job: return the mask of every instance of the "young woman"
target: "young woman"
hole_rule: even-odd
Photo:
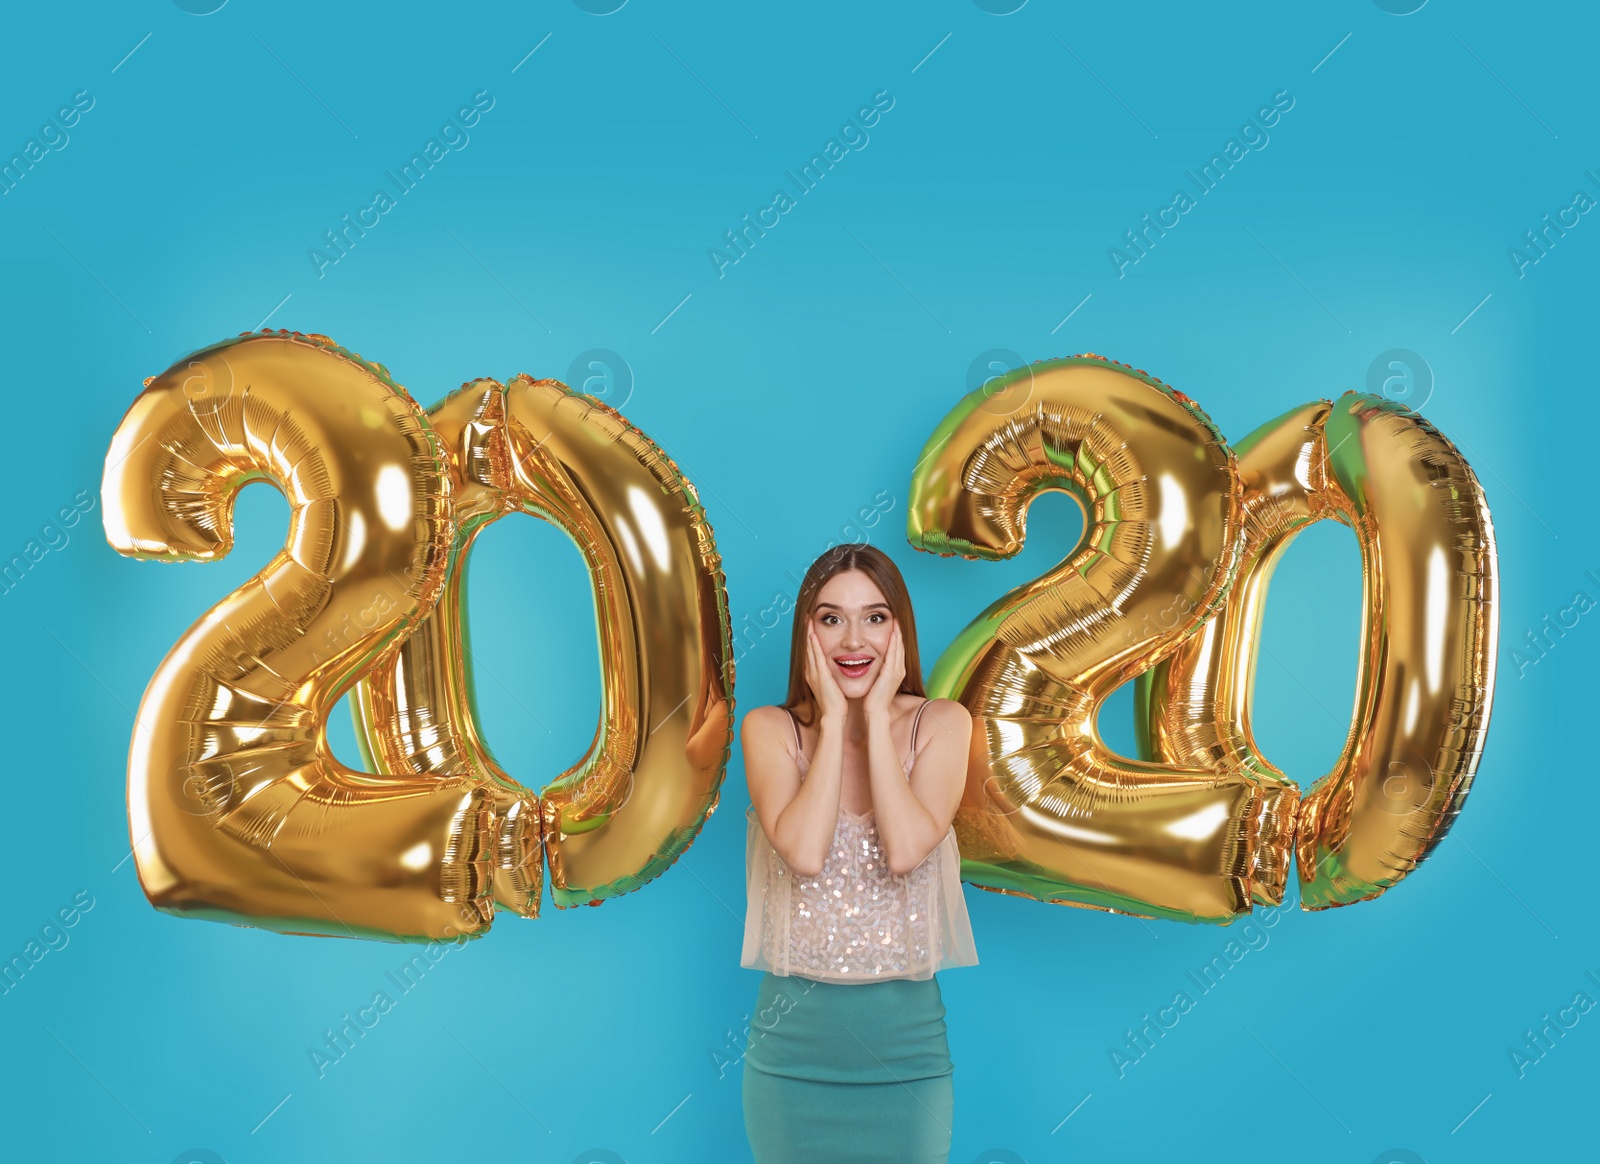
[[[972,724],[966,709],[954,701],[925,699],[911,604],[903,579],[889,557],[867,544],[835,547],[812,564],[803,579],[795,609],[788,695],[781,705],[756,708],[745,717],[741,733],[751,804],[747,837],[748,906],[741,965],[764,970],[744,1061],[742,1106],[756,1164],[875,1162],[945,1164],[950,1145],[953,1104],[952,1067],[937,970],[978,963],[959,877],[961,863],[951,822],[963,792]]]

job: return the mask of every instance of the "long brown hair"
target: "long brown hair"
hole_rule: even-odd
[[[792,711],[815,703],[806,677],[807,627],[821,588],[833,576],[849,570],[859,570],[868,575],[884,596],[901,630],[905,662],[905,675],[898,689],[899,693],[925,696],[914,617],[908,591],[901,573],[891,559],[880,550],[867,543],[848,543],[831,548],[813,562],[803,578],[794,610],[791,640],[791,660],[787,698],[781,706]],[[809,727],[810,718],[799,721]]]

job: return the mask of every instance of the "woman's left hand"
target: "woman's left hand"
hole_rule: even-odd
[[[870,714],[888,712],[905,676],[905,660],[903,639],[898,622],[895,622],[888,650],[883,658],[878,675],[864,699],[864,710]]]

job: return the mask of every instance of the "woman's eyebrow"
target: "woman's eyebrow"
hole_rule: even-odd
[[[887,603],[879,602],[866,605],[860,608],[861,610],[890,609]],[[820,602],[815,604],[816,609],[820,609],[825,607],[837,610],[844,609],[837,604],[829,602]]]

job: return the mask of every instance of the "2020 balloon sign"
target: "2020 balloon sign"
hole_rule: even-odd
[[[135,724],[126,785],[134,854],[146,897],[162,911],[301,934],[416,940],[484,933],[497,909],[537,917],[547,866],[557,907],[596,904],[649,883],[689,847],[718,802],[733,730],[731,627],[720,557],[693,485],[666,455],[614,410],[551,379],[473,380],[424,414],[387,372],[319,335],[264,331],[207,347],[148,381],[111,440],[102,492],[107,539],[122,554],[172,561],[220,559],[232,546],[232,497],[252,480],[272,481],[291,502],[288,544],[259,574],[204,614],[152,675]],[[1295,408],[1230,448],[1194,401],[1140,372],[1088,355],[1021,368],[969,395],[939,424],[913,474],[907,533],[917,549],[980,558],[1010,557],[1022,547],[1028,503],[1048,489],[1074,495],[1087,515],[1082,540],[1054,570],[995,601],[945,650],[929,692],[963,701],[976,720],[966,793],[955,820],[964,880],[997,892],[1144,916],[1225,924],[1260,903],[1280,903],[1296,856],[1307,909],[1346,904],[1379,895],[1422,861],[1461,809],[1481,752],[1492,696],[1497,584],[1493,530],[1480,486],[1453,446],[1423,419],[1395,402],[1356,393]],[[472,544],[487,524],[518,512],[551,521],[580,547],[595,594],[603,689],[597,736],[578,764],[536,792],[500,768],[477,726],[463,582]],[[1329,516],[1356,530],[1364,567],[1364,641],[1354,722],[1338,764],[1306,793],[1258,752],[1248,726],[1256,648],[1271,569],[1298,530]],[[1136,681],[1142,758],[1117,757],[1098,738],[1094,716],[1111,691]],[[367,770],[340,765],[325,742],[326,716],[349,691]]]

